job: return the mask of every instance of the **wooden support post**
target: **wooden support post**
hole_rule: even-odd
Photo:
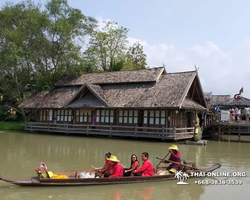
[[[174,140],[177,141],[176,134],[176,126],[175,128],[174,126],[173,131]]]
[[[137,138],[137,125],[135,125],[135,138]]]
[[[112,135],[112,125],[110,125],[109,135],[110,139],[112,137],[111,133]]]
[[[164,138],[164,125],[162,128],[162,141]]]
[[[89,132],[89,124],[87,124],[87,136]]]
[[[241,127],[239,125],[238,130],[238,140],[240,143],[241,139],[240,136],[241,138],[240,130],[241,132]]]
[[[221,126],[219,124],[218,131],[218,141],[222,140],[221,139]]]
[[[68,124],[67,122],[66,129],[66,134],[68,134]]]

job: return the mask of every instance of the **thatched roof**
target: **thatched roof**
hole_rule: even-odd
[[[208,106],[211,107],[216,106],[220,106],[224,105],[230,100],[231,96],[229,95],[214,95],[206,94],[206,98],[205,96]]]
[[[86,83],[93,84],[97,84],[120,83],[124,83],[145,82],[150,82],[157,81],[160,76],[164,70],[164,67],[157,67],[159,68],[154,68],[139,70],[118,71],[112,72],[94,73],[88,74],[84,74],[80,76],[76,77],[77,76],[68,76],[62,79],[55,84],[55,86],[67,86],[78,85],[82,85]]]
[[[206,101],[210,101],[212,98],[212,92],[204,92],[204,97]]]
[[[86,74],[74,80],[68,81],[62,81],[57,83],[57,86],[62,84],[69,85],[74,83],[80,86],[76,87],[56,87],[48,93],[47,92],[44,98],[40,99],[35,95],[34,95],[22,103],[19,107],[26,108],[63,108],[100,107],[121,108],[125,107],[130,108],[178,108],[200,110],[206,110],[206,103],[197,103],[196,101],[186,98],[192,84],[197,77],[197,71],[174,73],[164,73],[164,68],[155,68],[157,69],[145,70],[123,71],[119,72],[103,73],[100,76],[96,74]],[[107,80],[103,78],[103,74],[107,74]],[[203,99],[203,92],[200,91],[201,96]],[[123,82],[116,83],[119,79]],[[134,78],[127,77],[129,74]],[[124,77],[122,77],[121,73],[124,73]],[[137,76],[133,75],[136,71]],[[114,83],[112,85],[111,78]],[[107,84],[103,84],[106,80]],[[197,89],[201,90],[201,86]],[[118,76],[114,74],[120,74]]]
[[[200,110],[204,110],[204,107],[199,104],[191,99],[187,98],[186,97],[182,105],[183,110],[184,109],[189,109]]]
[[[37,94],[34,94],[27,99],[19,105],[19,107],[29,109],[33,109],[38,108],[36,109],[45,108],[61,108],[69,102],[74,96],[78,92],[79,92],[81,87],[80,86],[76,87],[74,86],[72,87],[65,87],[55,88],[49,91],[44,91]]]
[[[234,107],[234,106],[245,107],[250,107],[250,99],[243,97],[241,99],[237,99],[237,100],[233,98],[232,98],[227,102],[223,105],[225,106]]]

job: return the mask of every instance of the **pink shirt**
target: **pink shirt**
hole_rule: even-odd
[[[180,158],[181,156],[180,152],[175,153],[177,154],[171,153],[169,160],[172,161],[180,163],[178,162],[180,162]]]

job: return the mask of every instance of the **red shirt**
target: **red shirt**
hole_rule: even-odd
[[[172,161],[180,163],[180,159],[181,155],[180,152],[175,153],[177,154],[171,153],[169,160]]]
[[[104,170],[108,165],[109,167],[109,169],[104,173],[110,173],[111,168],[110,165],[110,161],[108,160],[107,159],[104,166]]]
[[[115,163],[112,167],[111,177],[110,175],[109,178],[119,177],[123,177],[123,168],[121,164],[119,163]]]
[[[131,164],[131,169],[136,166],[137,169],[139,166],[139,162],[138,161],[134,161],[132,165]]]
[[[148,160],[148,159],[144,161],[142,167],[137,169],[136,168],[136,173],[141,172],[142,172],[142,176],[152,176],[154,175],[154,171],[153,166],[150,160]]]

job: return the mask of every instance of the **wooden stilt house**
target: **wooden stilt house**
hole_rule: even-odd
[[[207,107],[202,88],[197,71],[182,72],[176,73],[167,73],[164,67],[148,69],[86,74],[79,76],[67,76],[56,83],[54,88],[49,91],[45,91],[32,95],[19,106],[24,109],[33,109],[37,111],[38,115],[38,119],[36,123],[27,123],[26,130],[39,130],[43,131],[41,124],[56,127],[54,126],[66,125],[71,127],[71,132],[90,129],[82,132],[95,133],[98,131],[106,134],[100,130],[111,130],[107,134],[111,134],[113,129],[121,133],[129,130],[132,135],[139,132],[143,135],[149,136],[154,132],[163,134],[167,137],[167,133],[175,133],[179,127],[180,133],[185,134],[190,133],[185,137],[190,138],[193,130],[193,121],[198,113],[203,114],[207,111]],[[58,129],[50,129],[51,132]],[[173,134],[172,139],[176,139]]]

